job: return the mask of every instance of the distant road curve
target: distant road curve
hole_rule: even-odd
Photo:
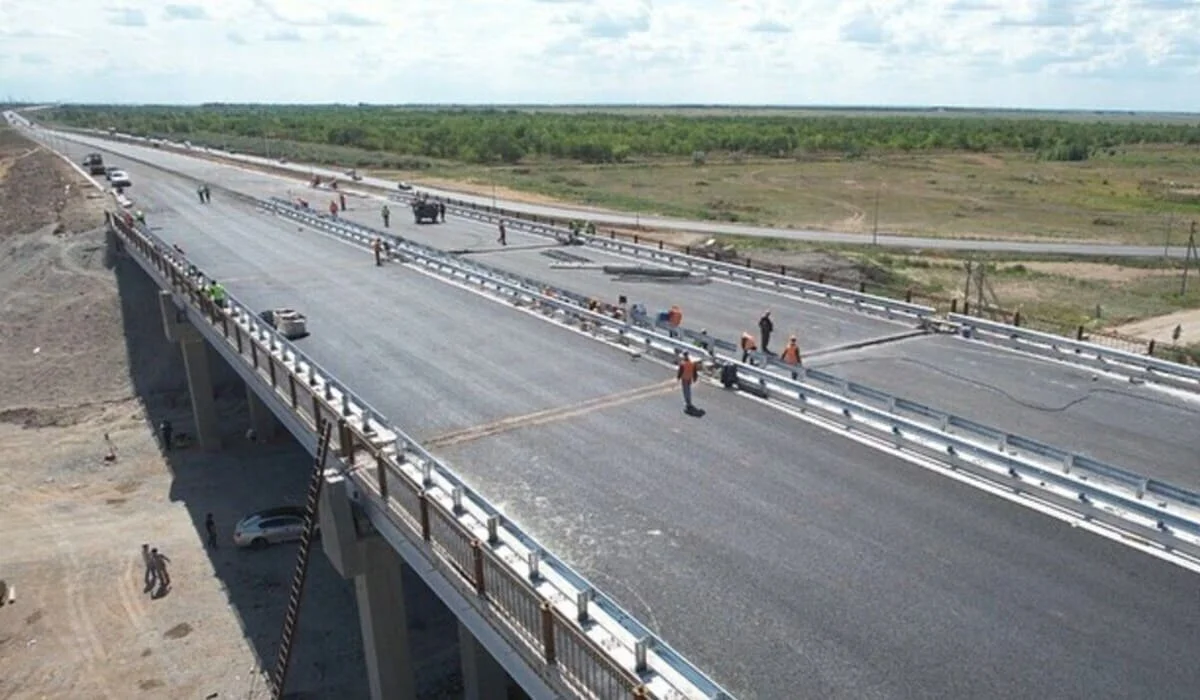
[[[535,204],[424,186],[418,184],[420,190],[434,196],[452,198],[486,207],[493,206],[506,210],[545,217],[587,219],[599,225],[630,227],[638,225],[663,230],[718,235],[776,238],[817,243],[861,245],[871,245],[872,235],[689,220],[615,212],[607,210],[553,205]],[[1002,240],[949,239],[908,236],[891,233],[880,233],[874,241],[880,247],[953,251],[971,251],[1091,257],[1153,258],[1163,256],[1165,247],[1075,242],[1058,243]],[[345,178],[344,172],[323,167],[299,163],[281,164],[275,160],[243,154],[230,154],[215,148],[202,150],[244,162],[291,170],[302,173]],[[362,183],[393,190],[397,182],[364,176]],[[1185,246],[1172,246],[1166,251],[1171,258],[1183,258],[1187,255]],[[107,136],[93,131],[100,138]]]

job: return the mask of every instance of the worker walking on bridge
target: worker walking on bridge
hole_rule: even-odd
[[[507,244],[505,223],[502,219],[498,224],[498,228],[499,234],[498,241],[501,245],[506,246]]]
[[[439,202],[438,207],[440,218],[442,223],[445,223],[446,219],[446,207],[444,202]]]
[[[389,220],[390,222],[390,210],[387,204],[384,204],[381,209],[381,215],[383,224],[386,228],[390,227]]]
[[[342,212],[347,211],[346,199],[344,193],[339,193],[339,198],[340,208]]]
[[[684,352],[678,365],[677,378],[680,383],[685,404],[684,411],[689,414],[695,414],[697,410],[692,401],[692,387],[698,376],[698,368],[697,364],[690,356],[688,352]]]
[[[748,362],[751,353],[757,351],[757,346],[752,335],[747,332],[743,332],[740,343],[740,347],[742,351],[742,356],[741,360],[744,364]]]
[[[329,205],[329,209],[331,217],[337,218],[338,214],[338,204],[336,200],[332,200]]]
[[[147,225],[146,224],[146,219],[144,213],[140,209],[135,212],[134,217],[137,222],[143,226]]]
[[[220,308],[224,307],[226,299],[226,289],[217,281],[214,279],[208,289],[209,296],[214,306]]]
[[[382,248],[383,246],[381,237],[375,237],[372,241],[372,249],[374,256],[376,266],[382,266]]]
[[[770,310],[767,310],[759,320],[758,325],[760,330],[760,334],[762,345],[762,351],[769,354],[769,341],[774,328]]]
[[[787,345],[780,355],[783,362],[792,368],[791,377],[794,381],[798,379],[798,372],[795,368],[801,366],[802,362],[796,336],[791,335]]]

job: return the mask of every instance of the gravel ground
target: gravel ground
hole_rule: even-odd
[[[296,549],[290,544],[252,553],[233,549],[228,538],[234,522],[249,510],[301,500],[311,460],[291,439],[258,446],[239,440],[247,422],[241,388],[228,368],[213,364],[228,449],[213,455],[187,449],[162,453],[150,427],[166,416],[184,431],[190,420],[179,353],[164,342],[152,284],[131,261],[109,260],[100,225],[101,209],[66,163],[0,128],[0,210],[20,215],[0,217],[0,446],[0,534],[0,578],[15,588],[15,602],[0,608],[0,698],[267,698],[261,669],[273,661]],[[323,556],[313,558],[289,687],[299,697],[358,698],[367,695],[352,584],[340,579]],[[143,591],[142,542],[157,547],[169,557],[172,587],[160,598]],[[215,515],[220,537],[218,550],[206,550],[198,527],[208,511]]]

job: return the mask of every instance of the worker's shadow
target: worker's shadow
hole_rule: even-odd
[[[697,418],[703,418],[706,414],[706,410],[704,409],[693,406],[685,408],[684,413],[690,417]]]

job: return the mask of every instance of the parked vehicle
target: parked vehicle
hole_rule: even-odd
[[[236,524],[233,534],[233,541],[236,546],[244,548],[261,549],[273,544],[296,541],[302,537],[305,516],[303,507],[298,506],[283,506],[259,511],[248,515]]]

